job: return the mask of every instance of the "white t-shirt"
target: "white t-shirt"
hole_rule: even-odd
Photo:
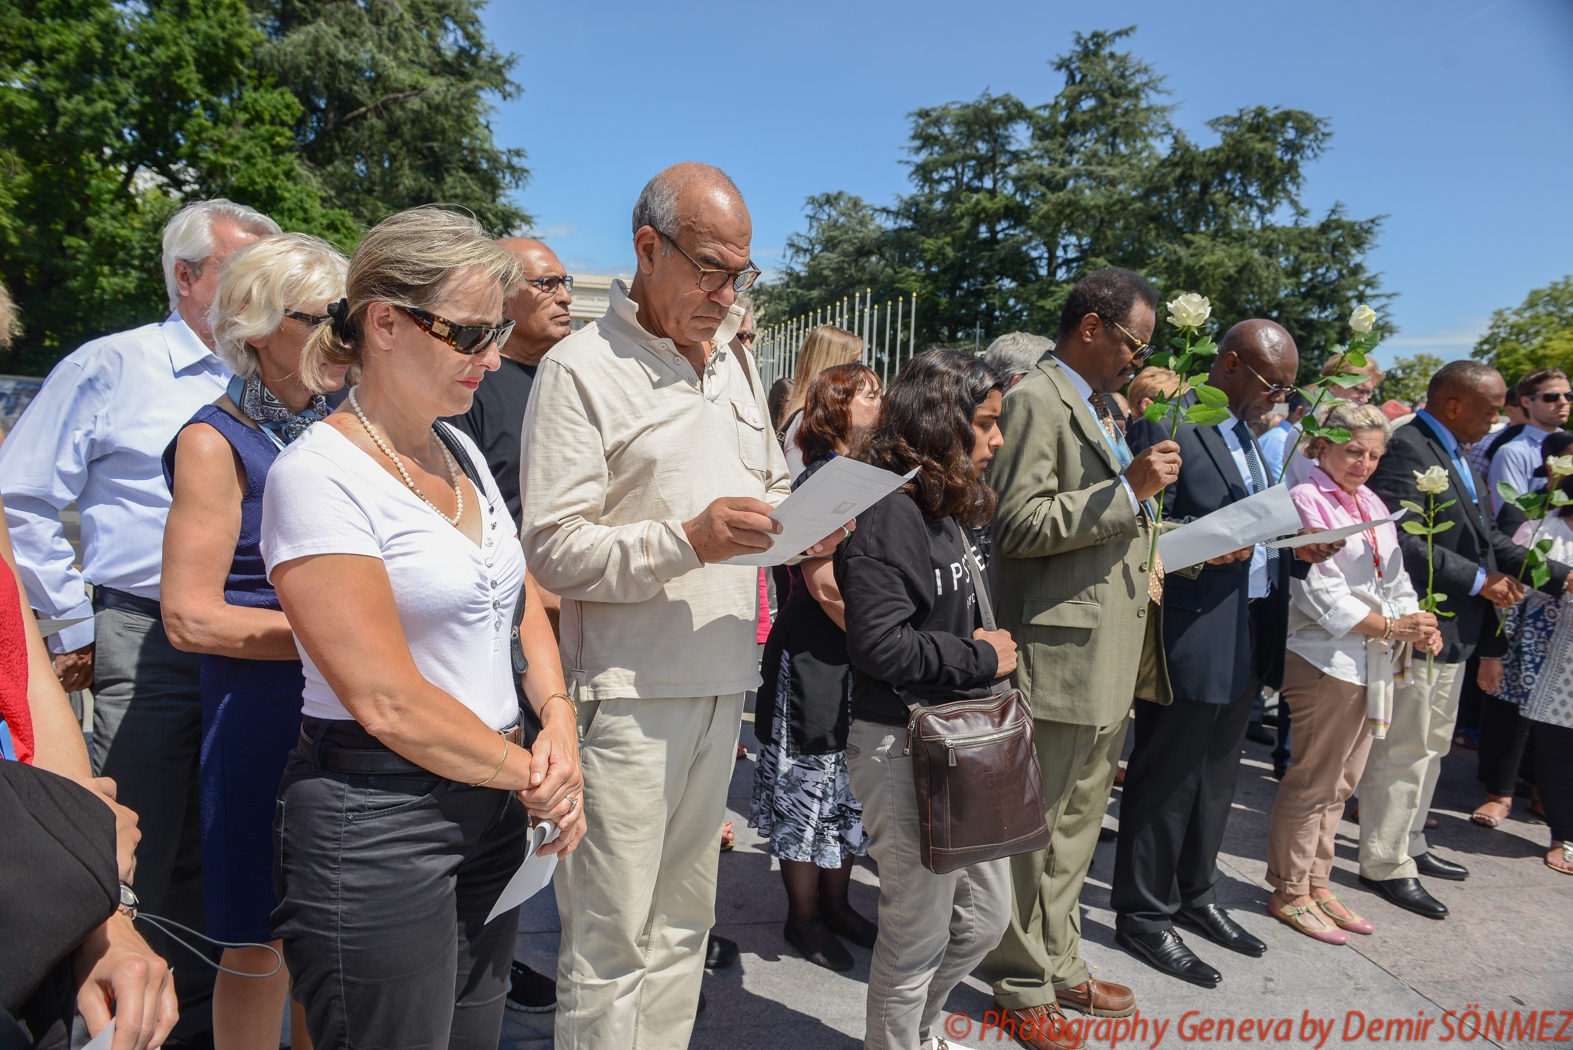
[[[524,578],[525,562],[508,510],[492,478],[481,469],[485,505],[477,509],[466,503],[464,514],[482,514],[482,544],[476,545],[332,426],[315,425],[277,456],[269,472],[263,503],[261,549],[269,574],[281,563],[309,555],[352,554],[383,560],[412,657],[423,677],[471,710],[492,729],[504,729],[518,718],[518,704],[513,683],[510,643],[513,613]],[[297,638],[304,671],[303,715],[326,719],[352,719]],[[473,464],[486,462],[469,437],[458,435]]]

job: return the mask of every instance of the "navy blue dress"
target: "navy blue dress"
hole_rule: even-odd
[[[199,781],[202,830],[203,894],[207,935],[218,940],[264,942],[272,940],[270,916],[277,903],[273,883],[273,827],[277,794],[287,756],[296,745],[301,719],[303,673],[300,661],[262,661],[203,654],[201,658],[202,732]],[[267,473],[279,450],[268,435],[243,423],[219,407],[208,405],[200,409],[186,425],[203,422],[217,429],[238,452],[246,477],[240,534],[225,588],[225,599],[231,605],[280,610],[276,592],[268,581],[259,546],[263,491]],[[172,485],[176,445],[173,440],[163,454],[165,480]]]

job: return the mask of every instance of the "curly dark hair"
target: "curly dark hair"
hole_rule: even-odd
[[[880,383],[877,373],[867,365],[855,362],[823,369],[815,378],[805,398],[803,415],[794,438],[806,464],[827,458],[844,444],[848,455],[857,456],[866,435],[854,434],[851,422],[850,404],[867,386],[879,390]]]
[[[901,370],[885,391],[880,417],[863,459],[871,464],[903,475],[914,468],[919,470],[909,489],[926,516],[936,520],[954,516],[963,526],[977,526],[990,521],[998,498],[976,468],[971,455],[976,441],[972,417],[993,390],[1004,391],[1004,381],[980,359],[954,350],[935,349],[916,356]]]

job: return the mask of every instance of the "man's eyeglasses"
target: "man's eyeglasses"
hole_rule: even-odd
[[[736,333],[736,338],[740,341],[746,344],[752,344],[757,336],[754,331],[740,331]]]
[[[500,325],[459,324],[424,310],[399,306],[423,331],[446,344],[458,353],[471,356],[484,352],[494,342],[499,349],[505,344],[514,326],[514,321],[506,320]]]
[[[571,295],[574,287],[574,278],[568,274],[559,276],[549,276],[538,278],[525,278],[524,283],[534,286],[547,295],[554,295],[560,287],[564,287]]]
[[[291,318],[313,327],[329,322],[332,316],[326,314],[315,314],[294,310],[287,310],[283,312],[286,317]]]
[[[1561,401],[1573,402],[1573,391],[1560,391],[1523,395],[1531,400],[1538,400],[1546,404],[1555,404]]]
[[[1293,384],[1274,384],[1270,383],[1236,353],[1236,359],[1254,376],[1265,386],[1270,397],[1275,398],[1285,398],[1296,389]]]
[[[664,240],[673,247],[699,271],[698,283],[701,290],[711,294],[719,290],[729,282],[734,292],[740,293],[747,290],[763,272],[751,263],[744,271],[732,272],[703,266],[683,249],[671,236],[661,231],[657,231]]]
[[[1150,342],[1140,340],[1118,323],[1111,321],[1113,325],[1121,331],[1134,344],[1133,348],[1134,362],[1138,364],[1145,362],[1151,355],[1154,349]]]

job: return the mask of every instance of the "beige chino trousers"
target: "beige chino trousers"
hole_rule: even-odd
[[[708,932],[713,924],[720,838],[745,694],[692,698],[633,698],[583,702],[578,706],[587,833],[575,851],[560,863],[554,882],[562,930],[558,964],[555,1045],[560,1050],[671,1050],[688,1046],[697,1009]]]
[[[1435,664],[1431,681],[1421,655],[1394,694],[1392,722],[1384,740],[1373,740],[1358,790],[1361,832],[1359,857],[1361,874],[1376,881],[1417,877],[1417,869],[1411,858],[1429,851],[1423,829],[1439,776],[1441,758],[1449,751],[1463,683],[1463,664]]]

